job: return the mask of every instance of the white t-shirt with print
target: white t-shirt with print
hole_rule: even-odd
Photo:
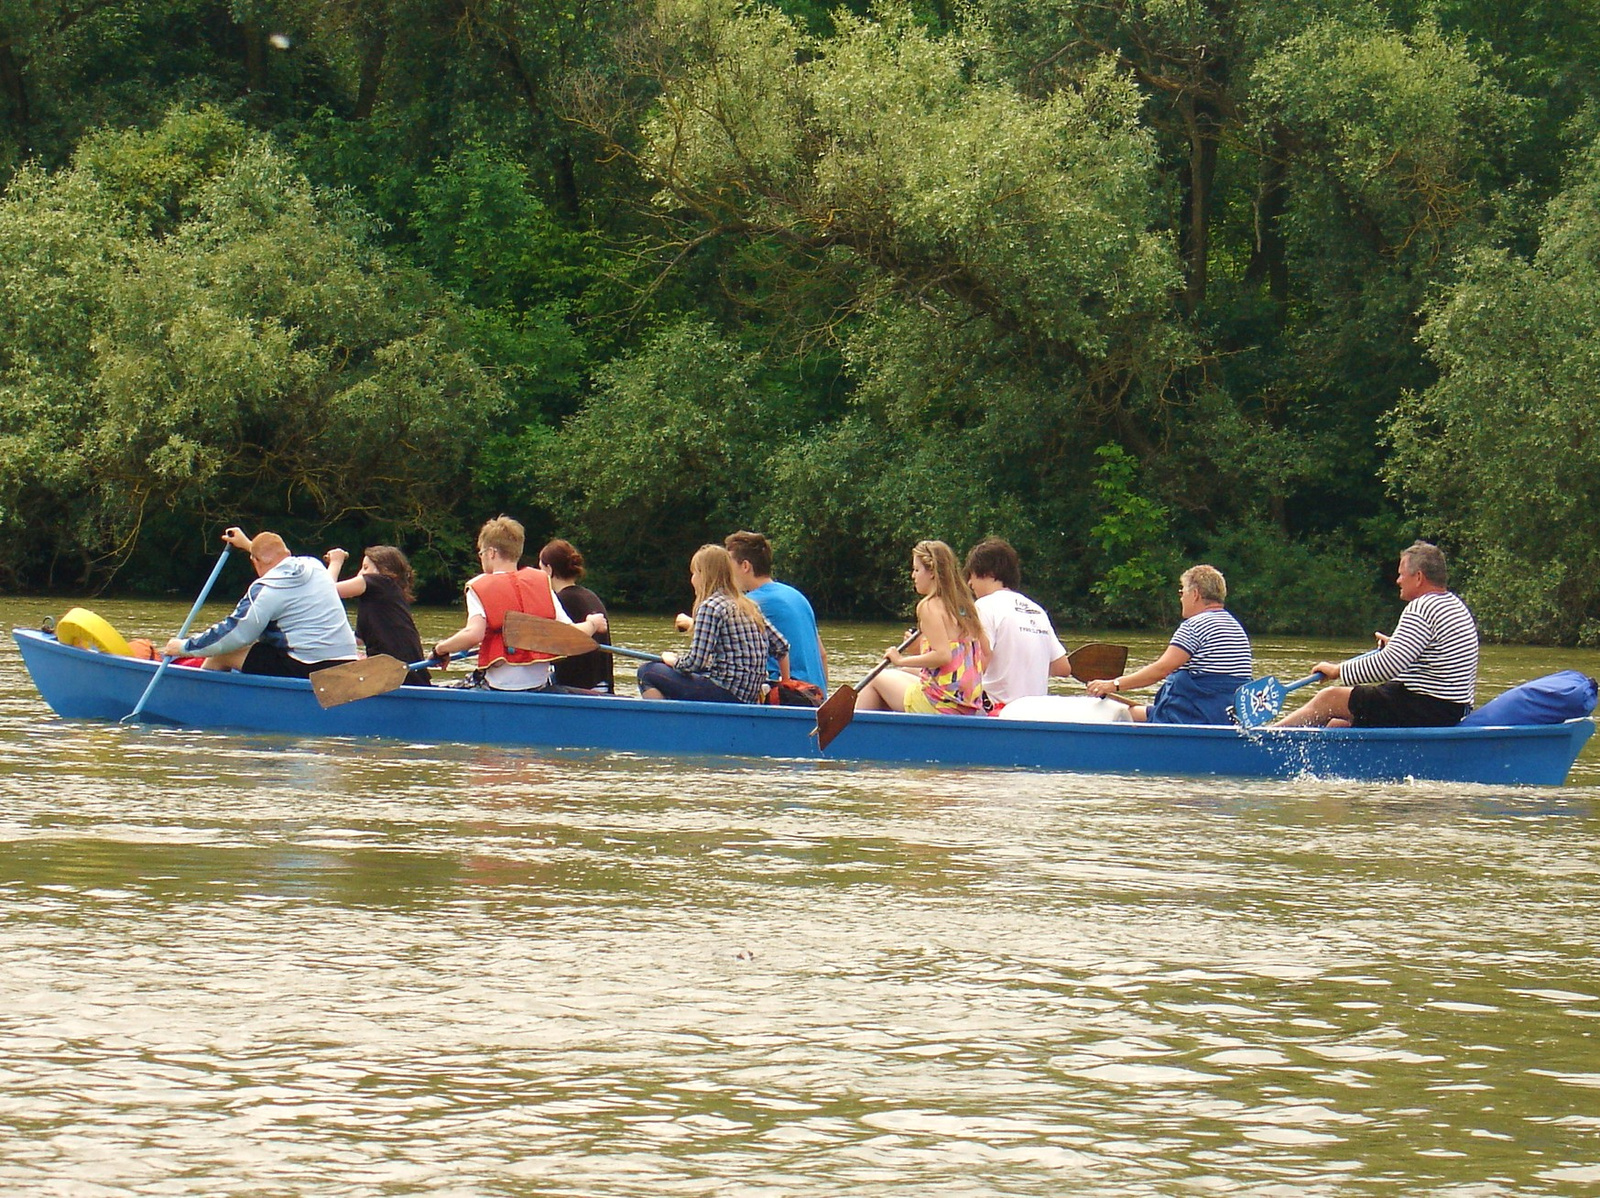
[[[1002,589],[977,599],[978,612],[990,640],[992,651],[990,662],[982,672],[985,692],[1003,704],[1025,696],[1047,694],[1050,665],[1068,653],[1057,637],[1046,611],[1026,596],[1009,589]]]

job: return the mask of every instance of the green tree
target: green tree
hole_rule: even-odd
[[[1385,476],[1424,530],[1449,542],[1466,577],[1465,593],[1487,636],[1600,644],[1600,550],[1592,519],[1600,488],[1600,317],[1593,298],[1600,293],[1600,139],[1577,158],[1567,188],[1547,207],[1537,252],[1528,260],[1506,250],[1481,249],[1469,257],[1462,280],[1432,307],[1422,337],[1440,371],[1437,383],[1406,398],[1387,423],[1393,451]]]
[[[348,520],[410,540],[459,538],[455,507],[464,490],[474,449],[506,406],[502,392],[478,367],[445,296],[423,276],[388,261],[368,244],[361,220],[312,188],[270,144],[214,110],[175,113],[152,134],[107,133],[88,140],[66,171],[22,171],[0,205],[0,568],[14,579],[52,583],[54,557],[77,561],[75,583],[105,582],[131,557],[150,521],[171,521],[191,529],[232,521],[288,521],[305,531]]]
[[[1186,345],[1172,323],[1170,297],[1178,276],[1169,240],[1153,232],[1152,143],[1139,124],[1137,92],[1108,69],[1045,100],[1028,99],[984,72],[982,43],[958,34],[935,36],[897,7],[869,19],[838,15],[834,36],[816,38],[773,9],[742,10],[715,0],[667,0],[634,61],[660,88],[640,145],[616,144],[657,188],[654,204],[664,221],[657,254],[673,271],[734,245],[763,271],[719,276],[763,319],[797,322],[801,344],[836,344],[851,386],[852,418],[843,426],[801,428],[770,465],[779,471],[844,458],[862,466],[847,477],[810,477],[808,490],[843,488],[839,513],[879,554],[841,599],[847,605],[904,593],[902,556],[915,538],[995,530],[1031,536],[1023,511],[1036,513],[1045,528],[1055,514],[1088,505],[1086,426],[1111,424],[1131,438],[1144,437],[1162,388]],[[756,514],[800,533],[809,543],[788,545],[785,561],[825,562],[832,538],[780,494]],[[876,449],[857,456],[843,437]]]
[[[1089,537],[1101,555],[1099,575],[1091,590],[1103,603],[1105,615],[1114,622],[1141,624],[1151,622],[1161,613],[1161,595],[1173,576],[1167,509],[1140,491],[1137,463],[1120,445],[1106,444],[1094,451],[1101,463],[1094,474],[1098,516]]]
[[[656,330],[640,347],[598,370],[594,395],[557,435],[533,429],[523,439],[521,457],[528,465],[530,486],[567,522],[595,560],[615,563],[608,572],[620,600],[655,604],[681,597],[689,557],[699,544],[720,539],[740,523],[770,447],[767,439],[783,433],[766,416],[755,363],[704,321],[686,317]]]

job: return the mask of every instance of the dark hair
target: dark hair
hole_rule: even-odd
[[[767,538],[762,534],[741,529],[725,538],[724,545],[731,557],[737,561],[749,564],[757,577],[770,577],[772,570],[772,548]]]
[[[1419,540],[1403,551],[1401,557],[1413,571],[1421,574],[1430,584],[1441,587],[1448,586],[1448,573],[1445,556],[1438,547],[1430,543]]]
[[[365,548],[364,555],[380,573],[396,582],[406,602],[413,602],[414,572],[405,554],[398,547],[387,545],[378,545]]]
[[[1020,588],[1021,578],[1020,558],[1013,546],[1002,538],[990,537],[981,541],[970,550],[966,559],[964,572],[967,577],[982,577],[994,579],[1004,587],[1015,590]]]
[[[562,538],[551,539],[541,550],[538,559],[541,565],[547,566],[556,577],[575,581],[585,574],[584,556],[570,543]]]

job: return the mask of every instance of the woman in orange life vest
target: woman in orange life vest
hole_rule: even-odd
[[[555,598],[549,577],[540,569],[519,568],[525,541],[523,525],[502,515],[486,522],[478,534],[478,552],[483,571],[466,585],[467,622],[459,631],[433,645],[432,658],[445,663],[453,652],[477,647],[480,652],[471,684],[499,690],[552,690],[551,655],[507,648],[502,634],[506,612],[518,611],[570,624],[574,623]],[[575,626],[591,636],[607,630],[606,616],[596,613]]]
[[[982,672],[991,650],[971,591],[959,570],[952,550],[943,541],[920,541],[912,550],[912,582],[921,598],[916,609],[920,638],[919,652],[909,656],[892,647],[885,656],[897,669],[883,671],[856,695],[856,710],[885,710],[924,714],[986,714]]]

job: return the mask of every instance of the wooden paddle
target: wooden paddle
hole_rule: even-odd
[[[437,666],[433,658],[407,665],[387,654],[378,654],[313,672],[310,678],[313,691],[320,706],[324,709],[389,692],[401,686],[410,672]],[[476,649],[466,649],[451,656],[450,661],[460,660],[474,653]]]
[[[1307,677],[1288,684],[1283,683],[1275,677],[1267,677],[1247,683],[1236,691],[1229,711],[1240,728],[1251,729],[1274,720],[1281,712],[1287,693],[1326,679],[1322,673],[1314,673]]]
[[[1128,652],[1128,646],[1099,642],[1089,642],[1068,655],[1074,679],[1081,682],[1117,678],[1125,671]],[[1112,692],[1102,697],[1113,699],[1130,707],[1141,705],[1145,701],[1128,697],[1118,693]]]
[[[886,668],[891,664],[886,654],[875,667],[854,687],[844,684],[837,688],[817,709],[817,723],[813,735],[817,736],[819,750],[825,750],[853,719],[857,692],[864,688]],[[897,649],[902,653],[920,637],[920,630],[912,630]]]
[[[1068,654],[1068,660],[1071,666],[1073,677],[1083,682],[1116,678],[1124,672],[1129,651],[1127,646],[1100,642],[1089,642]]]
[[[574,625],[518,611],[506,612],[503,629],[503,636],[508,647],[566,657],[599,651],[644,661],[660,661],[660,654],[599,643]]]

